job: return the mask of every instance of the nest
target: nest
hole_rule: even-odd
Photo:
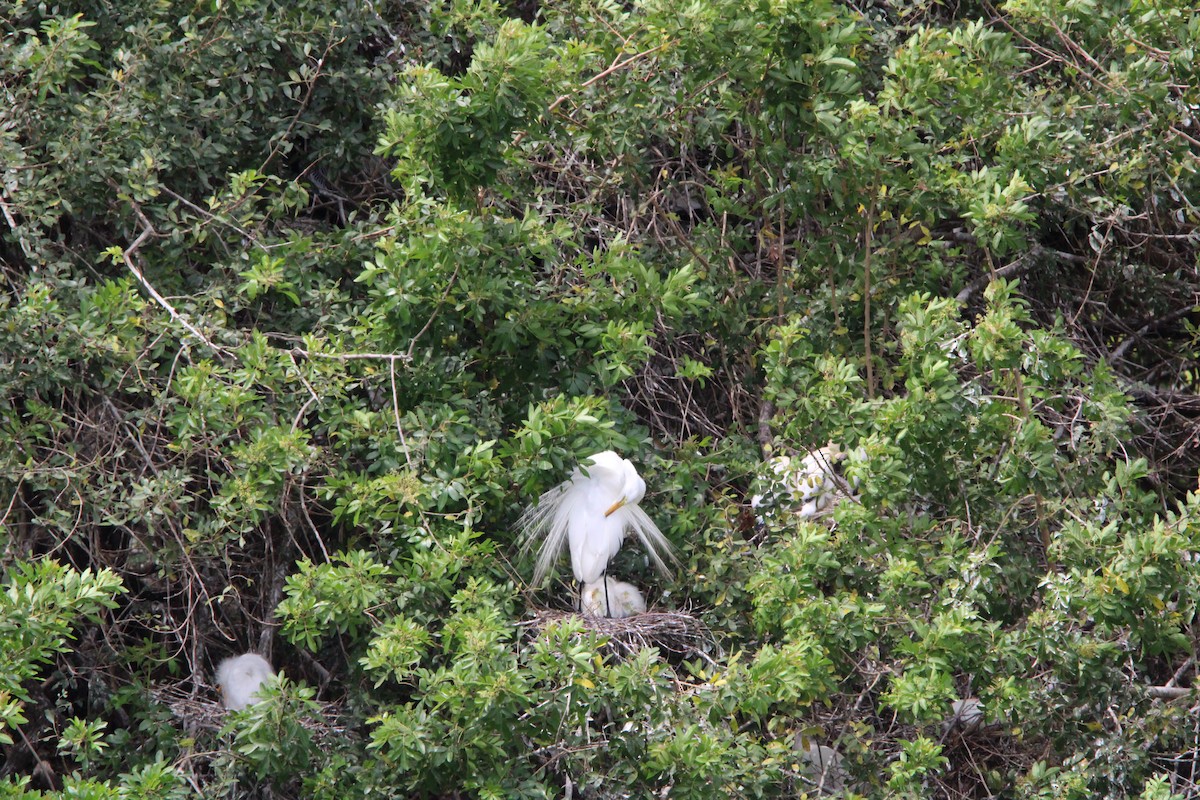
[[[220,702],[186,693],[177,686],[154,687],[151,692],[155,700],[167,708],[189,734],[205,731],[214,732],[220,731],[227,724],[229,712]],[[343,709],[338,703],[317,702],[321,712],[319,716],[306,713],[300,720],[303,728],[310,733],[318,745],[327,745],[354,735]]]
[[[710,653],[718,649],[716,641],[709,629],[697,618],[683,612],[650,612],[619,619],[591,616],[551,609],[531,609],[531,618],[522,624],[531,630],[534,636],[540,636],[549,627],[567,620],[578,620],[586,632],[604,637],[605,642],[601,649],[621,659],[649,647],[654,647],[665,653],[684,659],[699,658],[710,661]]]

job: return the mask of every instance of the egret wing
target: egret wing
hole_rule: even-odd
[[[568,521],[570,517],[572,481],[568,481],[547,491],[523,513],[517,524],[520,531],[522,557],[538,545],[532,586],[538,586],[550,572],[568,542]]]
[[[665,577],[671,577],[671,570],[666,562],[679,563],[673,547],[649,517],[638,505],[627,505],[617,512],[625,515],[627,528],[633,531],[641,542],[659,572]]]

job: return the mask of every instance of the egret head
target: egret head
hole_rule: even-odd
[[[222,701],[226,708],[232,710],[242,709],[256,700],[259,689],[264,682],[275,674],[271,664],[263,657],[254,653],[247,653],[222,660],[216,672],[216,679],[222,695]]]
[[[644,498],[646,489],[645,483],[629,460],[623,458],[611,451],[603,451],[590,457],[582,469],[587,475],[587,479],[593,481],[606,492],[612,494],[612,503],[604,510],[604,516],[608,517],[627,505],[636,505]]]

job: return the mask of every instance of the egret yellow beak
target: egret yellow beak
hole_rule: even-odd
[[[609,516],[625,505],[626,501],[625,498],[621,498],[605,511],[605,517]]]

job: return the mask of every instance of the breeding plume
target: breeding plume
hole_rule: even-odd
[[[615,580],[610,577],[605,577],[602,582],[584,584],[581,596],[581,613],[591,616],[607,616],[614,619],[621,619],[645,613],[647,609],[644,597],[636,587],[629,583]]]
[[[675,560],[671,545],[638,504],[645,495],[645,483],[631,463],[611,451],[603,451],[592,456],[583,464],[576,468],[568,480],[543,494],[535,504],[526,510],[519,522],[524,539],[523,550],[528,550],[540,541],[533,579],[533,585],[540,585],[559,557],[563,549],[569,547],[574,578],[581,584],[591,584],[599,581],[631,530],[642,543],[657,569],[665,576],[671,575],[665,559]]]
[[[222,694],[222,701],[226,708],[232,710],[242,709],[257,699],[257,693],[262,683],[275,674],[269,662],[262,656],[252,653],[247,653],[223,660],[217,668],[216,679]]]

